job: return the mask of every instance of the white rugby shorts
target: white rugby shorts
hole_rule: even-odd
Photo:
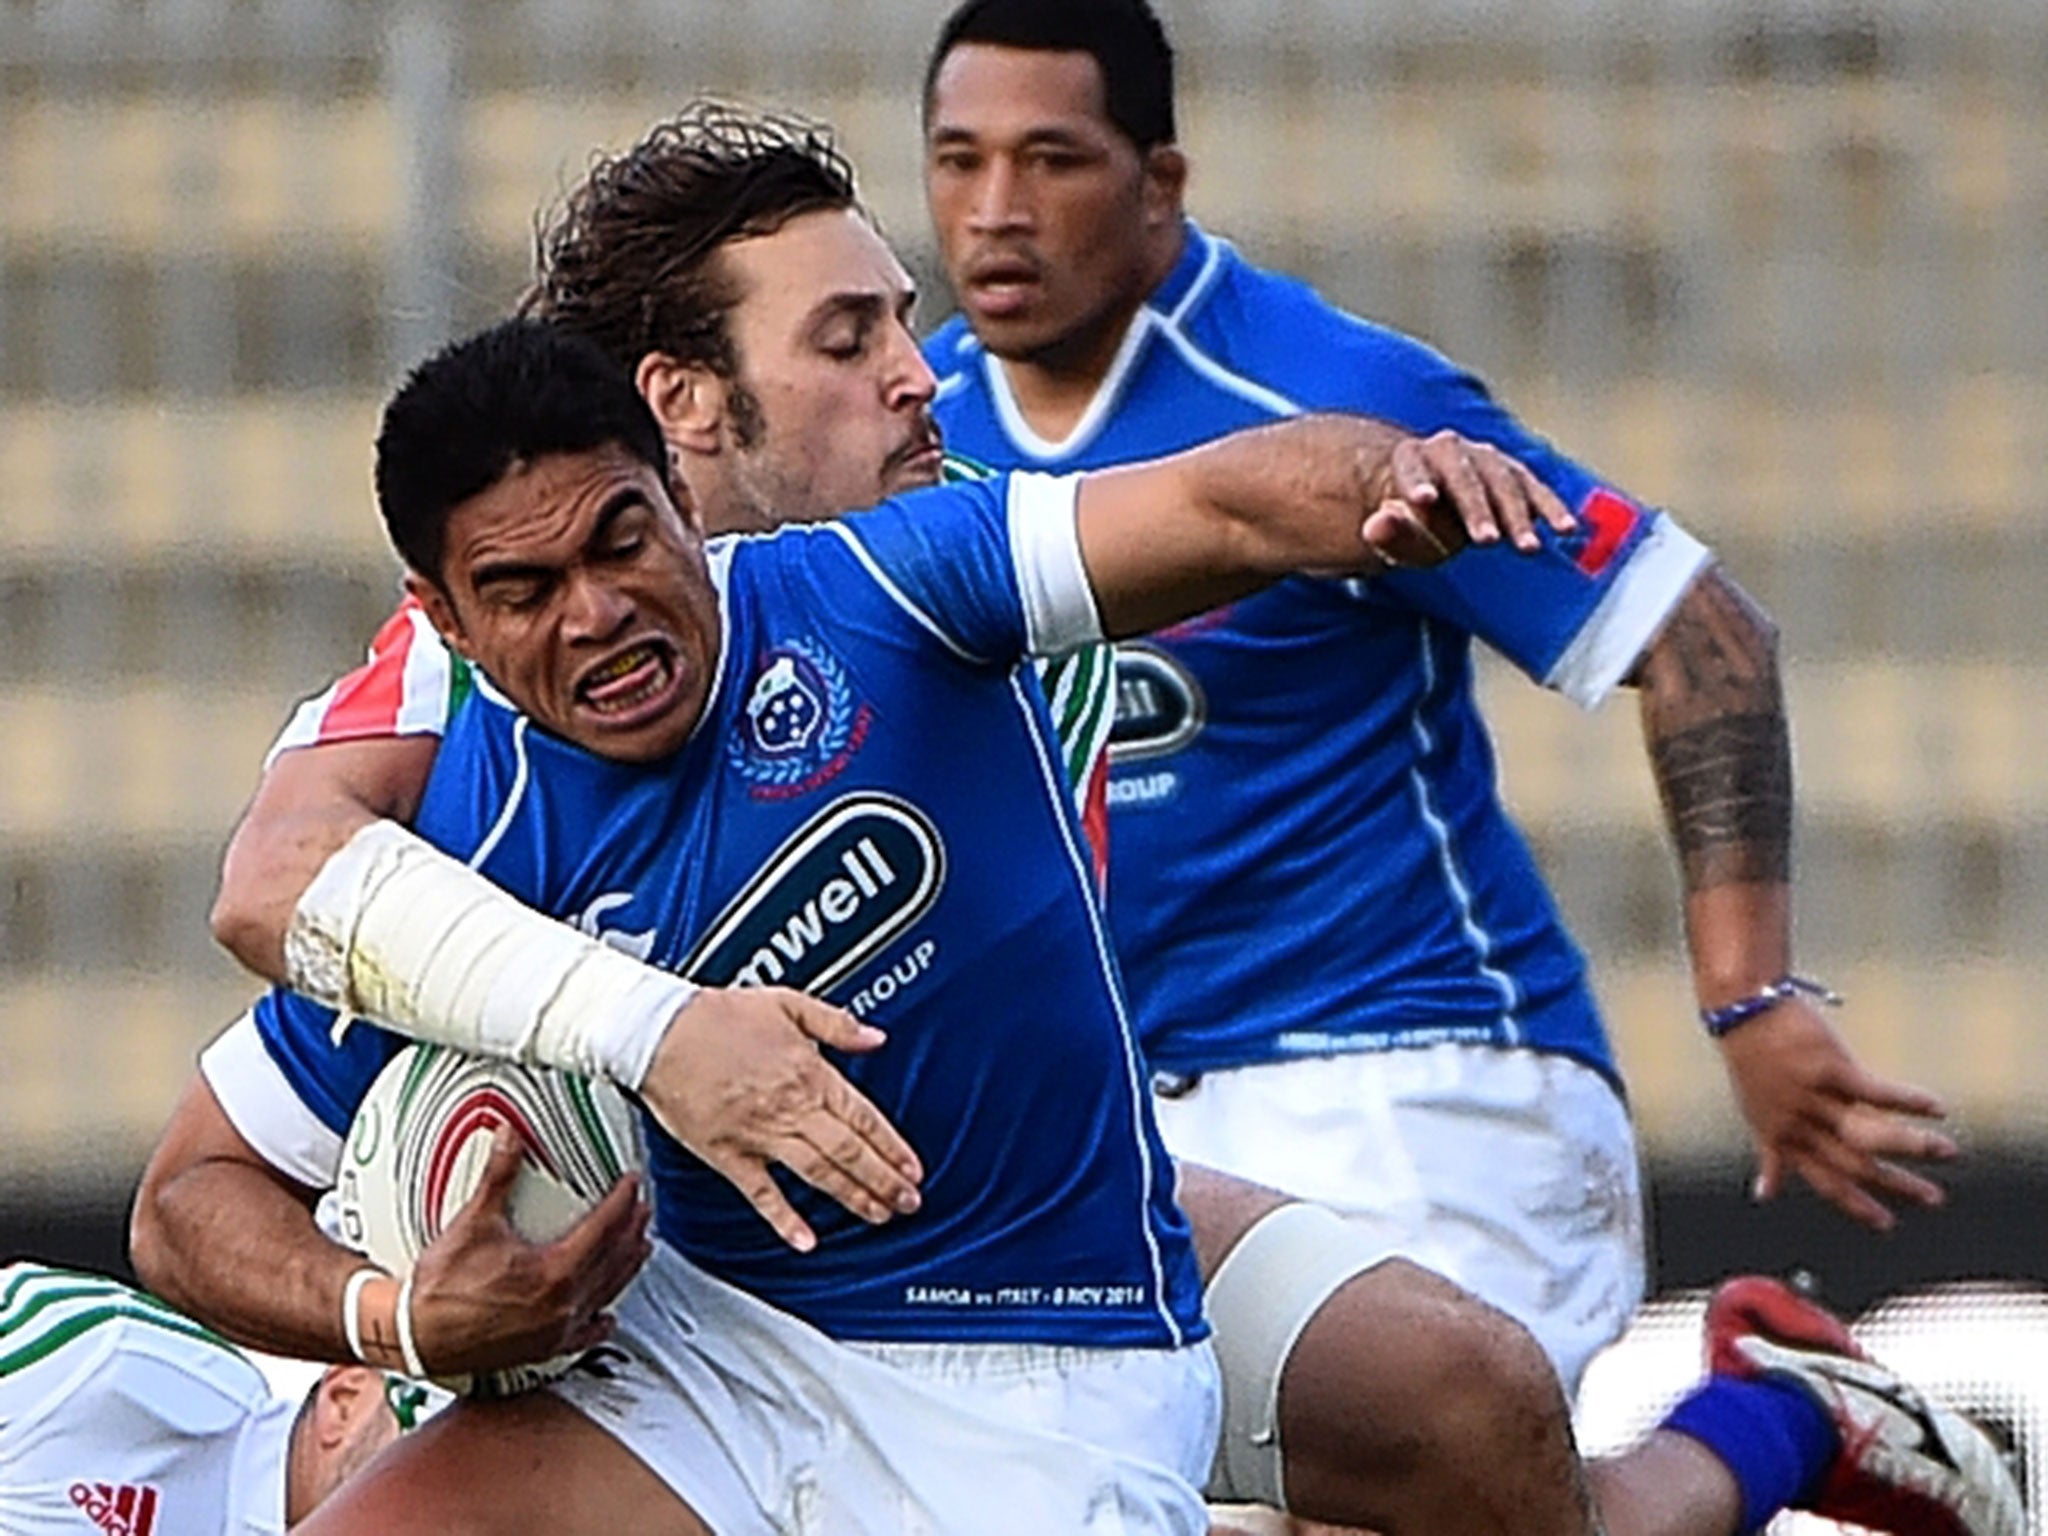
[[[1545,1348],[1572,1395],[1592,1355],[1621,1334],[1643,1295],[1645,1279],[1644,1205],[1634,1136],[1625,1107],[1611,1084],[1592,1068],[1556,1054],[1462,1044],[1297,1059],[1205,1074],[1183,1095],[1154,1097],[1159,1127],[1173,1155],[1259,1182],[1335,1210],[1364,1238],[1361,1263],[1399,1255],[1458,1283],[1525,1324]]]
[[[1208,1343],[1175,1350],[1106,1350],[1024,1345],[844,1344],[693,1267],[663,1243],[622,1299],[614,1338],[550,1388],[652,1468],[720,1536],[951,1536],[968,1530],[993,1536],[1203,1536],[1208,1521],[1198,1488],[1214,1456],[1220,1416],[1219,1375]]]

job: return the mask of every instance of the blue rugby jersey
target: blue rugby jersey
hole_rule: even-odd
[[[1402,572],[1370,584],[1299,578],[1118,651],[1118,712],[1110,797],[1110,905],[1115,938],[1149,1062],[1158,1069],[1189,1073],[1294,1056],[1455,1040],[1556,1050],[1615,1074],[1580,954],[1564,930],[1526,845],[1499,803],[1491,747],[1472,695],[1471,639],[1484,639],[1532,677],[1591,707],[1624,676],[1708,557],[1669,517],[1647,511],[1514,421],[1474,378],[1416,340],[1337,311],[1303,283],[1253,268],[1227,243],[1189,224],[1182,260],[1137,315],[1105,383],[1065,442],[1044,441],[1023,420],[998,366],[957,316],[925,344],[941,386],[935,411],[950,448],[1002,467],[1071,471],[1157,456],[1306,409],[1359,411],[1423,434],[1447,427],[1500,446],[1526,463],[1581,516],[1583,527],[1532,557],[1478,548],[1431,572]]]
[[[889,1044],[837,1062],[916,1147],[927,1169],[922,1211],[873,1229],[785,1175],[782,1185],[822,1239],[810,1256],[790,1252],[722,1178],[651,1127],[650,1176],[660,1235],[698,1265],[841,1338],[1045,1342],[1111,1347],[1172,1346],[1204,1336],[1196,1265],[1162,1150],[1047,703],[1020,658],[1087,633],[1094,622],[1073,539],[1072,483],[1007,477],[927,491],[845,519],[712,545],[724,626],[721,668],[703,720],[678,756],[654,767],[605,763],[533,727],[484,685],[453,721],[439,753],[417,830],[523,900],[699,981],[798,986],[885,1026]],[[396,1040],[361,1023],[334,1042],[331,1013],[275,993],[254,1014],[270,1073],[208,1074],[228,1113],[260,1145],[334,1146]],[[286,1126],[250,1097],[285,1086],[307,1128]],[[1054,567],[1068,596],[1047,596]],[[1063,538],[1054,559],[1031,551]]]

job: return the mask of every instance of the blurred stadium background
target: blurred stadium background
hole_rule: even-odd
[[[1628,701],[1589,721],[1510,676],[1489,679],[1507,780],[1601,977],[1655,1170],[1662,1280],[1693,1283],[1730,1264],[1811,1263],[1851,1305],[1908,1278],[2048,1272],[2039,1214],[2048,1191],[2048,1040],[2040,1037],[2048,914],[2048,521],[2048,11],[2036,0],[1520,0],[1162,1],[1183,60],[1182,124],[1201,218],[1356,309],[1418,332],[1487,374],[1526,418],[1704,534],[1784,625],[1800,775],[1800,964],[1850,994],[1845,1026],[1873,1064],[1949,1095],[1973,1154],[1953,1208],[1879,1244],[1809,1202],[1748,1209],[1741,1138],[1715,1058],[1691,1018],[1670,863]],[[394,0],[8,0],[0,24],[0,1249],[118,1265],[127,1190],[199,1047],[252,993],[204,929],[219,849],[290,702],[351,662],[396,592],[369,499],[369,446],[379,401],[402,367],[435,342],[502,312],[522,285],[535,209],[577,176],[594,146],[618,147],[699,89],[809,109],[840,126],[875,208],[943,307],[918,191],[917,86],[940,0]]]

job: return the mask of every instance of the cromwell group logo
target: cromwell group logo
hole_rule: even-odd
[[[1192,673],[1168,652],[1139,642],[1116,646],[1116,711],[1110,746],[1111,761],[1119,765],[1175,752],[1193,740],[1206,724],[1207,706],[1202,690]]]
[[[755,798],[780,799],[801,795],[831,782],[860,748],[872,724],[872,707],[855,701],[844,666],[825,648],[809,638],[781,642],[764,652],[752,676],[738,728],[728,740],[728,761],[752,785]]]
[[[895,797],[868,792],[842,796],[789,835],[713,922],[680,971],[700,985],[781,985],[824,996],[887,946],[929,910],[945,882],[946,860],[938,829],[920,809]]]

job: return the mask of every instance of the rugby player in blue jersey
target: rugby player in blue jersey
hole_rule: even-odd
[[[1621,685],[1639,693],[1646,747],[1680,865],[1696,995],[1755,1141],[1764,1198],[1795,1174],[1857,1221],[1888,1228],[1891,1202],[1937,1204],[1941,1190],[1903,1162],[1953,1156],[1934,1096],[1864,1070],[1814,1005],[1822,989],[1796,976],[1790,935],[1792,778],[1773,627],[1695,539],[1522,427],[1475,378],[1416,340],[1339,311],[1300,282],[1262,270],[1183,212],[1187,162],[1175,143],[1171,48],[1146,0],[967,0],[945,24],[930,58],[924,104],[928,201],[962,313],[927,341],[948,446],[992,465],[1066,472],[1152,456],[1305,410],[1354,409],[1422,433],[1448,427],[1526,462],[1579,517],[1531,559],[1498,550],[1370,585],[1299,578],[1121,650],[1116,765],[1110,784],[1110,916],[1149,1061],[1160,1075],[1162,1131],[1176,1153],[1343,1211],[1366,1249],[1409,1255],[1509,1311],[1542,1339],[1567,1387],[1625,1323],[1643,1288],[1641,1201],[1633,1136],[1583,963],[1497,794],[1491,748],[1471,688],[1475,640],[1587,708]]]
[[[851,207],[850,182],[793,175],[784,130],[714,111],[691,111],[594,173],[548,241],[545,307],[631,364],[659,410],[684,479],[716,526],[753,527],[862,502],[935,473],[923,411],[932,387],[902,331],[908,281]],[[1530,1367],[1527,1337],[1411,1267],[1391,1262],[1361,1274],[1326,1272],[1332,1286],[1280,1391],[1287,1336],[1249,1362],[1252,1401],[1267,1387],[1287,1433],[1288,1474],[1311,1510],[1391,1528],[1482,1528],[1492,1512],[1513,1512],[1531,1529],[1573,1529],[1556,1515],[1578,1509],[1562,1403]],[[224,927],[259,968],[279,966],[279,934],[264,935],[266,905],[288,913],[307,877],[289,875],[310,846],[323,856],[337,797],[345,834],[375,814],[415,808],[431,755],[398,734],[445,719],[446,678],[418,656],[400,656],[400,683],[441,690],[440,713],[411,701],[325,745],[281,757],[240,837],[223,896]],[[227,1160],[249,1148],[180,1140],[173,1129],[138,1206],[138,1264],[199,1259],[165,1283],[201,1287],[193,1306],[234,1309],[244,1281],[231,1264],[206,1272],[220,1252],[220,1214],[238,1234],[254,1217],[247,1201],[199,1199],[188,1160]],[[1676,1509],[1704,1517],[1680,1530],[1726,1531],[1735,1490],[1726,1473],[1684,1441],[1659,1435],[1633,1455],[1594,1468],[1595,1492],[1612,1531],[1641,1531]],[[594,1336],[592,1318],[618,1281],[574,1287],[575,1254],[515,1252],[517,1286],[490,1295],[508,1334],[533,1354]],[[360,1260],[318,1247],[279,1270],[259,1301],[270,1317],[232,1312],[247,1334],[313,1353],[337,1347],[334,1293]],[[512,1356],[460,1352],[505,1348],[475,1307],[453,1321],[463,1273],[440,1268],[419,1290],[422,1336],[448,1365],[506,1363]],[[1276,1198],[1224,1179],[1192,1173],[1185,1189],[1206,1269]],[[286,1276],[316,1295],[312,1320],[274,1336]],[[798,428],[828,419],[841,454],[820,457]],[[272,1159],[317,1184],[300,1148],[270,1146]],[[855,1044],[819,1011],[808,1024],[824,1038]],[[786,1207],[762,1212],[792,1236],[804,1231]],[[389,1328],[389,1285],[364,1306]],[[250,872],[284,873],[282,902]],[[1270,1480],[1279,1482],[1280,1447],[1265,1437]],[[754,196],[748,215],[705,204]],[[1346,1399],[1367,1399],[1381,1418],[1351,1414]],[[288,1245],[274,1232],[260,1246],[280,1255]],[[1523,1433],[1534,1422],[1549,1425],[1539,1442]],[[773,506],[747,488],[775,486]],[[470,1257],[501,1251],[470,1241]],[[662,258],[654,278],[639,257]]]
[[[1476,492],[1460,480],[1473,452],[1449,433],[1425,442],[1360,418],[1321,417],[1245,434],[1173,460],[1085,478],[995,477],[825,523],[705,545],[695,515],[670,500],[665,439],[632,380],[590,343],[535,321],[509,321],[420,367],[386,410],[378,451],[378,504],[437,630],[480,668],[479,694],[451,723],[417,825],[469,869],[408,834],[356,845],[335,976],[349,1009],[423,1029],[450,1007],[478,1009],[460,1043],[604,1072],[661,1107],[689,1066],[663,1050],[673,1020],[714,997],[682,981],[894,988],[888,1045],[843,1067],[919,1148],[928,1170],[917,1212],[873,1225],[801,1191],[817,1247],[793,1251],[724,1179],[665,1135],[652,1136],[648,1168],[660,1237],[598,1365],[511,1407],[451,1413],[344,1493],[315,1530],[610,1529],[657,1506],[673,1529],[1011,1530],[1200,1532],[1217,1405],[1194,1253],[1155,1132],[1052,723],[1023,659],[1142,630],[1290,570],[1420,564],[1564,510],[1511,461]],[[278,993],[211,1050],[210,1084],[228,1120],[266,1145],[314,1146],[341,1134],[398,1037]],[[602,911],[637,935],[637,960],[510,905],[487,879],[550,913]],[[445,1370],[429,1336],[415,1330],[414,1361]],[[245,1234],[222,1239],[253,1265],[264,1251]],[[651,1502],[650,1473],[691,1511]],[[250,1202],[291,1198],[248,1179]]]

